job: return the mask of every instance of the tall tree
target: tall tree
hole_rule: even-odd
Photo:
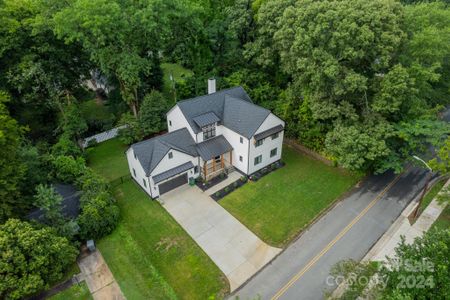
[[[16,219],[9,219],[6,223],[0,226],[0,298],[5,299],[22,299],[45,289],[59,281],[69,266],[74,263],[78,252],[75,247],[69,244],[67,239],[55,235],[53,231],[48,228],[38,229],[34,229],[29,223],[20,221]]]
[[[57,13],[54,18],[56,25],[56,31],[60,37],[64,37],[66,42],[79,41],[105,74],[118,80],[122,97],[129,105],[133,113],[137,118],[139,101],[139,89],[142,85],[142,78],[151,76],[159,69],[155,65],[165,42],[171,31],[170,25],[175,12],[180,12],[185,8],[180,1],[167,1],[157,0],[144,2],[128,0],[123,1],[91,0],[77,0],[71,2],[68,7]]]
[[[54,36],[51,15],[65,4],[60,1],[24,0],[6,0],[0,2],[0,70],[0,87],[11,95],[12,99],[10,106],[12,115],[16,117],[20,123],[29,125],[31,137],[35,139],[51,136],[56,126],[56,117],[55,110],[61,109],[60,104],[66,101],[66,97],[74,92],[88,75],[91,64],[89,58],[77,43],[66,44]]]
[[[17,121],[10,117],[9,113],[6,107],[6,103],[9,101],[9,97],[4,93],[0,91],[0,179],[0,223],[2,223],[9,217],[17,214],[28,205],[20,200],[20,196],[19,183],[23,178],[26,168],[20,158],[19,150],[24,130],[21,126],[18,125]]]

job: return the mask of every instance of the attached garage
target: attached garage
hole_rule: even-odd
[[[178,176],[172,179],[158,185],[159,189],[159,194],[161,195],[182,185],[187,183],[188,181],[188,177],[186,172],[185,174]]]

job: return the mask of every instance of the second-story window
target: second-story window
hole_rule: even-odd
[[[216,129],[215,124],[210,124],[212,125],[208,125],[202,128],[203,136],[203,140],[206,140],[211,138],[215,136],[216,134]]]

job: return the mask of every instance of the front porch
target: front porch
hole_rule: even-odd
[[[232,151],[223,154],[221,154],[207,161],[203,161],[203,163],[201,169],[201,175],[204,180],[210,180],[210,179],[223,173],[229,171],[232,166]]]
[[[233,148],[225,138],[221,135],[209,139],[201,143],[197,144],[197,150],[201,158],[200,165],[200,172],[203,179],[207,181],[216,176],[228,171],[232,167],[233,163],[232,158],[233,160],[232,154]]]

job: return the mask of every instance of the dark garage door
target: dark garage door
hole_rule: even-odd
[[[161,195],[175,188],[187,183],[188,181],[187,177],[187,173],[186,172],[185,174],[178,176],[166,182],[159,184],[159,191],[160,195]]]

